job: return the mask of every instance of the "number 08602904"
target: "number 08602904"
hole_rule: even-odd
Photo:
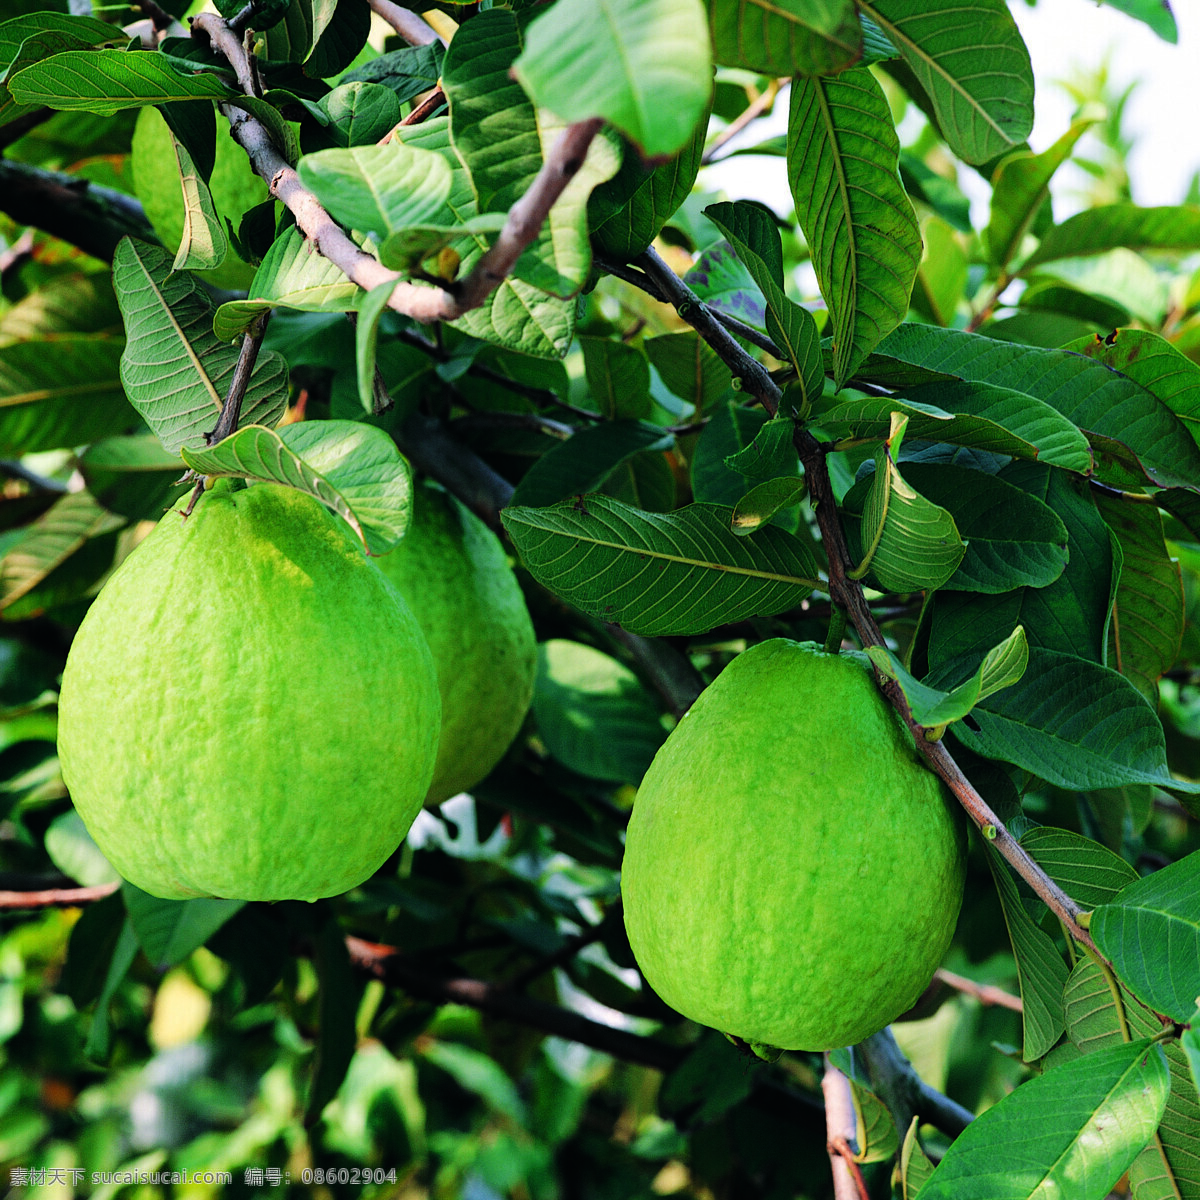
[[[326,1184],[393,1184],[397,1182],[397,1169],[373,1168],[341,1167],[328,1169],[314,1168],[306,1168],[301,1172],[302,1183],[319,1185]]]

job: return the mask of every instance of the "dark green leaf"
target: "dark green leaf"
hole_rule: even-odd
[[[384,85],[395,94],[399,102],[404,103],[437,86],[441,74],[445,50],[440,40],[423,46],[409,46],[383,54],[341,76],[341,84],[362,82]]]
[[[579,340],[583,353],[588,388],[599,412],[610,418],[640,418],[649,416],[651,408],[649,364],[645,355],[636,347],[606,338],[583,336]]]
[[[820,4],[809,0],[706,0],[716,62],[775,76],[832,74],[854,64],[862,54],[863,34],[852,0],[824,0]]]
[[[1044,235],[1037,249],[1025,264],[1026,269],[1041,263],[1058,259],[1103,253],[1118,247],[1140,250],[1192,250],[1200,248],[1200,206],[1142,207],[1129,203],[1090,207],[1052,228]]]
[[[878,343],[904,318],[922,252],[916,217],[898,176],[898,140],[883,91],[867,69],[858,67],[833,77],[797,79],[792,86],[788,141],[788,176],[799,222],[811,251],[813,266],[831,315],[835,383],[841,387]]]
[[[356,1019],[362,988],[351,967],[343,932],[337,920],[329,919],[323,924],[317,937],[313,962],[318,982],[318,1036],[306,1109],[306,1119],[313,1123],[337,1093],[345,1078],[357,1045]]]
[[[740,538],[730,531],[731,510],[717,505],[695,504],[669,514],[642,512],[601,496],[588,496],[580,504],[565,503],[547,509],[507,508],[501,518],[525,565],[540,583],[587,613],[646,636],[698,633],[753,614],[768,615],[796,606],[818,584],[816,565],[806,545],[776,527],[765,527],[754,538]]]
[[[139,944],[153,964],[161,969],[180,963],[197,949],[244,905],[245,901],[207,898],[178,901],[162,899],[151,895],[127,882],[121,887],[125,904]]]
[[[691,482],[694,496],[699,501],[734,506],[747,490],[746,477],[727,464],[729,459],[749,449],[769,418],[760,408],[750,409],[733,401],[714,406],[708,425],[702,431],[692,454],[691,467]]]
[[[644,341],[642,347],[664,384],[676,395],[694,405],[698,412],[703,412],[729,389],[732,381],[732,373],[707,343],[694,330],[681,333],[664,334]]]
[[[780,476],[795,475],[798,467],[798,458],[794,443],[795,425],[789,417],[777,417],[764,423],[749,446],[727,457],[724,463],[727,467],[749,478],[770,480]]]
[[[755,532],[780,512],[798,505],[805,494],[806,485],[804,479],[791,476],[765,480],[754,487],[737,501],[731,517],[731,528],[736,535],[746,536]]]
[[[1200,996],[1200,853],[1194,853],[1128,885],[1112,902],[1096,909],[1089,928],[1102,954],[1111,961],[1121,979],[1135,995],[1154,1010],[1181,1022],[1190,1019]]]

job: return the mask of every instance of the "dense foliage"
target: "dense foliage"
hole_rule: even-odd
[[[1200,1197],[1200,1042],[1190,1024],[1200,996],[1200,633],[1200,205],[1137,208],[1123,171],[1122,97],[1093,96],[1049,150],[1030,151],[1034,85],[1027,53],[1004,0],[521,0],[435,5],[421,15],[384,0],[253,0],[180,23],[187,0],[96,5],[7,0],[0,26],[0,974],[0,1161],[16,1189],[66,1181],[88,1196],[717,1197]],[[541,643],[533,709],[504,761],[468,796],[426,811],[385,868],[346,896],[311,904],[157,899],[119,881],[72,811],[55,756],[57,686],[73,632],[110,571],[198,477],[270,479],[317,495],[377,554],[404,536],[415,473],[435,479],[506,536]],[[854,1048],[765,1060],[670,1011],[641,981],[624,932],[619,887],[624,824],[649,761],[703,686],[745,647],[777,635],[865,652],[929,761],[974,820],[966,900],[946,964],[906,1019]],[[795,214],[696,189],[701,165],[737,154],[773,158],[790,183]],[[1083,211],[1056,217],[1055,173],[1074,158],[1097,180]],[[1159,0],[1113,2],[1172,41],[1176,26]],[[990,190],[982,222],[958,185],[971,172]],[[755,136],[756,119],[785,104],[787,137]],[[183,1184],[120,1176],[193,1172]]]

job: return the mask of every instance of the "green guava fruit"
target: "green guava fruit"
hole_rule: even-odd
[[[164,246],[173,255],[178,250],[184,230],[185,207],[170,130],[160,113],[154,107],[144,107],[138,116],[132,140],[130,167],[134,186],[147,217]],[[252,169],[245,151],[229,136],[227,123],[220,117],[217,130],[215,162],[208,184],[218,217],[231,223],[235,233],[246,211],[269,198],[268,186]],[[238,256],[231,243],[225,260],[217,267],[196,274],[214,286],[235,290],[248,289],[257,269]]]
[[[920,761],[911,736],[879,692],[863,660],[776,638],[741,653],[702,694],[659,750],[636,796],[626,841],[622,880],[625,923],[634,955],[647,980],[664,1001],[687,1017],[747,1041],[794,1050],[826,1050],[855,1043],[880,1030],[914,1003],[938,966],[954,932],[964,885],[965,847],[961,818],[946,788]]]
[[[184,519],[177,505],[119,567],[94,601],[74,639],[64,671],[59,704],[59,752],[64,780],[91,835],[118,871],[141,889],[166,899],[209,896],[251,900],[313,899],[342,893],[368,878],[398,846],[421,807],[436,758],[440,705],[432,657],[409,608],[366,557],[346,525],[309,495],[272,483],[237,489],[218,482]]]
[[[536,668],[536,638],[526,605],[499,538],[477,517],[446,492],[427,485],[415,489],[413,520],[397,548],[375,562],[408,602],[427,638],[436,667],[442,704],[442,723],[437,764],[426,802],[434,805],[470,788],[488,775],[514,740],[531,704]]]

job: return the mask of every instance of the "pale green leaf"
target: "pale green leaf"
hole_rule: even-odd
[[[373,288],[362,302],[355,321],[355,358],[359,400],[369,415],[375,411],[376,352],[379,320],[385,311],[395,285],[389,280]]]
[[[536,105],[549,108],[568,123],[600,116],[634,140],[649,157],[675,153],[692,134],[710,99],[712,60],[702,0],[560,0],[552,8],[536,17],[526,29],[524,49],[513,70]]]
[[[212,196],[207,183],[197,170],[187,148],[171,131],[170,136],[176,159],[183,196],[183,228],[180,242],[173,264],[173,270],[209,270],[221,265],[228,251],[228,240],[220,218],[215,210]]]
[[[769,479],[755,486],[738,501],[731,516],[731,528],[736,535],[745,536],[754,533],[781,511],[799,504],[805,493],[806,485],[804,480],[793,476]]]
[[[831,314],[835,382],[840,388],[875,346],[904,319],[921,255],[921,239],[915,215],[898,176],[898,140],[884,93],[868,70],[856,67],[837,76],[794,80],[792,87],[787,156],[789,183],[820,287]]]
[[[1140,250],[1194,250],[1200,248],[1200,205],[1142,207],[1129,202],[1085,209],[1050,229],[1043,235],[1037,248],[1025,264],[1026,268],[1057,259],[1103,253],[1118,247]]]
[[[588,496],[578,503],[567,502],[545,509],[507,508],[501,517],[527,568],[539,582],[586,613],[647,636],[696,633],[755,614],[768,615],[794,607],[818,585],[816,562],[803,542],[771,525],[752,538],[739,538],[730,531],[731,509],[699,503],[666,514],[643,512],[602,496]]]
[[[126,238],[118,244],[113,266],[114,284],[129,337],[121,361],[121,378],[128,398],[170,452],[203,445],[216,424],[239,354],[238,349],[219,340],[212,331],[213,309],[206,293],[190,274],[172,272],[170,256],[160,248]],[[272,352],[261,352],[242,403],[242,423],[274,425],[282,415],[287,403],[288,369],[285,359]]]

